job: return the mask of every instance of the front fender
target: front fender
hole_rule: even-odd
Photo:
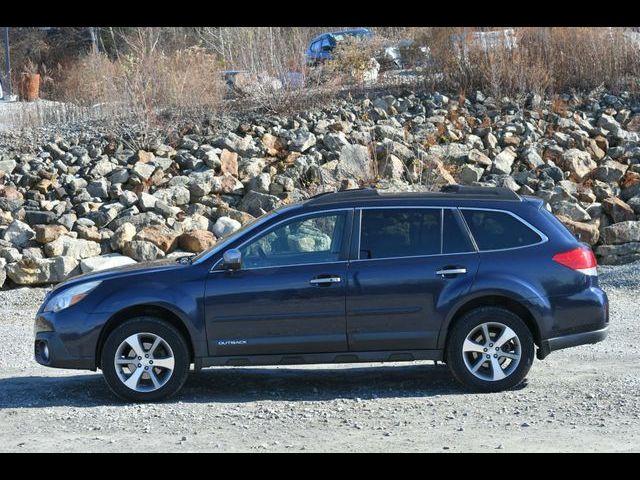
[[[180,320],[189,333],[196,356],[207,356],[204,307],[202,302],[205,282],[199,268],[188,271],[184,270],[174,278],[157,278],[153,275],[143,276],[136,278],[116,279],[105,281],[101,287],[101,297],[91,308],[92,312],[104,318],[112,319],[119,313],[131,308],[150,307],[160,308],[169,312]],[[122,285],[124,279],[131,287]],[[108,320],[103,327],[107,326]]]

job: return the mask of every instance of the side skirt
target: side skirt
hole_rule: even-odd
[[[195,370],[213,366],[253,366],[276,365],[322,364],[341,363],[386,362],[395,362],[424,360],[443,361],[443,350],[406,350],[404,351],[384,351],[321,353],[298,354],[262,355],[240,356],[201,357],[194,359]]]

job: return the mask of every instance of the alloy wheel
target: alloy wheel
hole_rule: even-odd
[[[173,373],[175,365],[175,359],[172,349],[164,339],[158,335],[146,332],[130,335],[117,348],[114,360],[116,373],[121,382],[129,388],[138,392],[151,392],[162,388],[170,379]]]
[[[515,332],[507,326],[498,322],[486,322],[475,327],[466,337],[462,347],[462,352],[465,365],[471,374],[484,381],[496,381],[503,380],[514,372],[519,365],[522,353],[520,340]]]

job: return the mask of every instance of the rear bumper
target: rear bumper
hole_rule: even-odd
[[[578,333],[570,334],[543,340],[537,354],[538,359],[543,359],[550,353],[557,350],[588,344],[593,344],[604,340],[608,334],[609,326],[607,325],[606,327],[596,330]]]

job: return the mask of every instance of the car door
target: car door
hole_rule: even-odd
[[[332,51],[334,47],[331,42],[330,36],[325,36],[322,40],[320,46],[320,58],[324,61],[330,60],[332,56]]]
[[[275,224],[238,246],[242,256],[242,268],[234,271],[226,270],[223,265],[216,266],[209,275],[205,289],[205,310],[209,352],[214,356],[334,352],[347,351],[345,305],[347,262],[353,210],[347,209],[302,215]]]
[[[435,349],[441,324],[452,302],[469,291],[478,268],[478,255],[459,212],[451,208],[394,208],[367,208],[357,212],[348,277],[347,300],[347,331],[349,350],[357,351]]]

